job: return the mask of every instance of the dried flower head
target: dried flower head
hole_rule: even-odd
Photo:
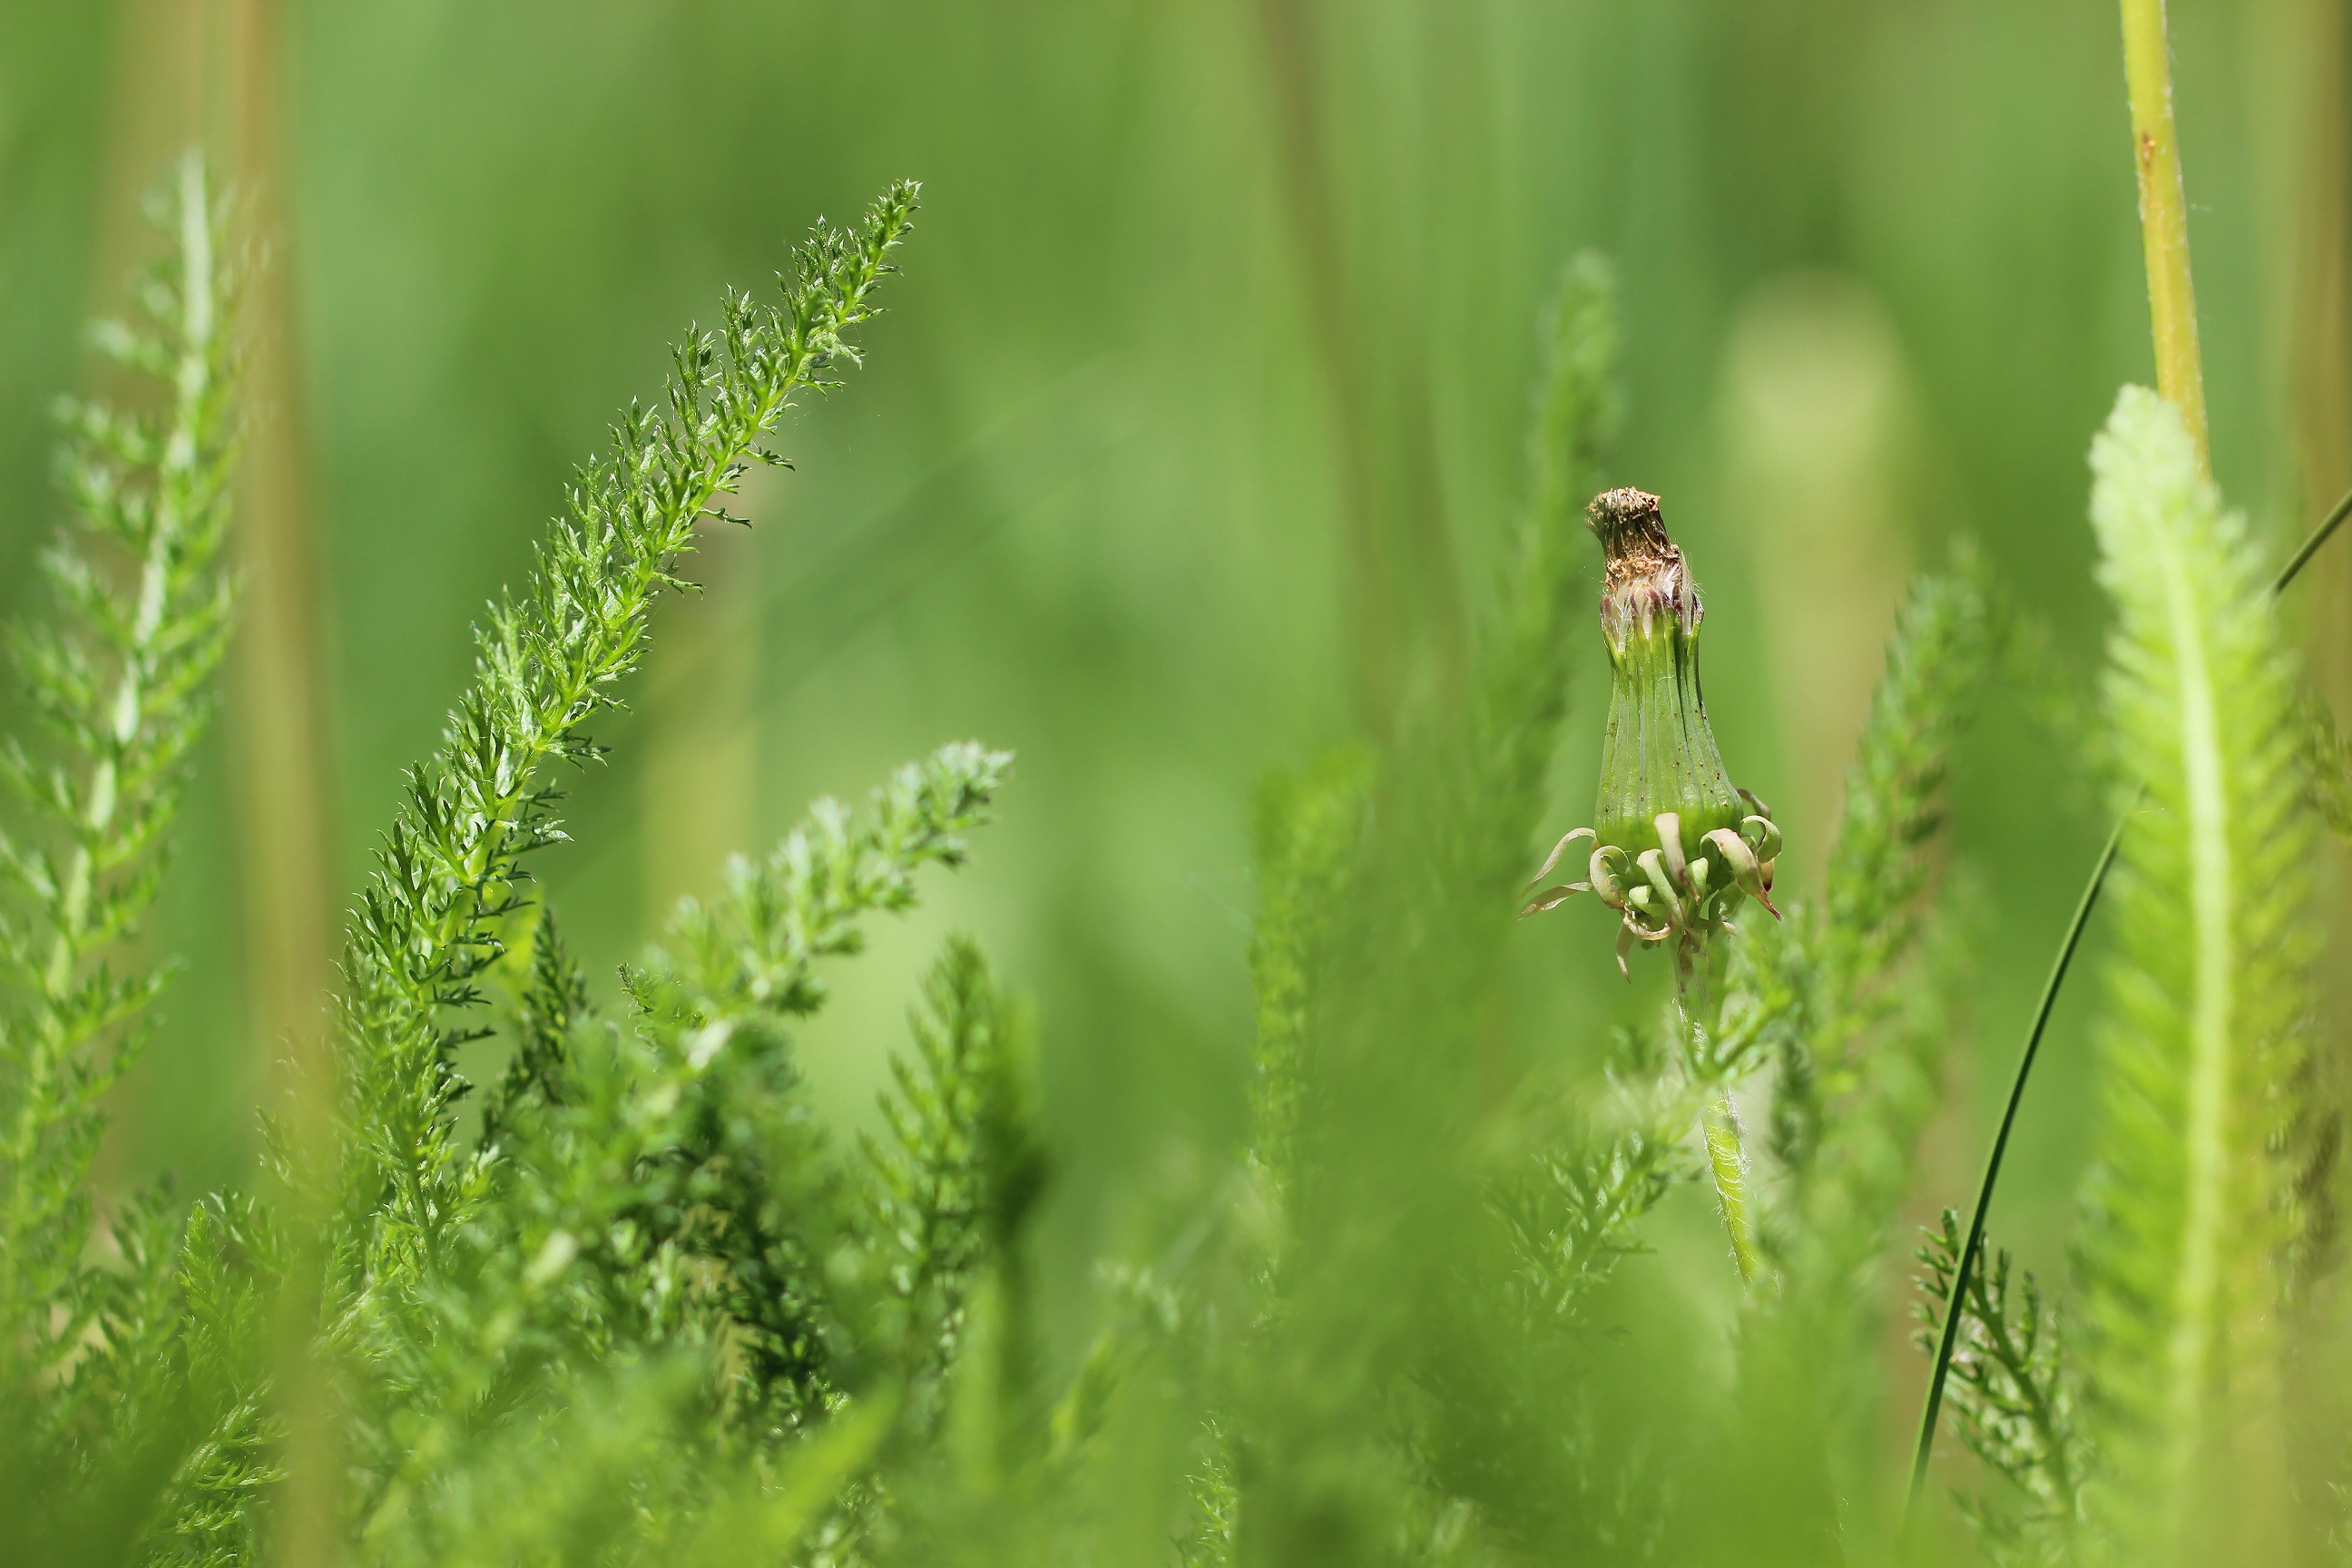
[[[1622,488],[1595,497],[1586,513],[1606,558],[1600,618],[1612,668],[1612,698],[1593,825],[1562,837],[1534,879],[1538,884],[1577,841],[1591,839],[1588,879],[1532,893],[1521,916],[1550,910],[1576,892],[1591,890],[1621,914],[1620,964],[1635,942],[1653,945],[1676,935],[1689,954],[1725,923],[1743,895],[1779,916],[1769,897],[1780,839],[1768,807],[1729,780],[1704,705],[1696,648],[1705,609],[1683,556],[1665,531],[1657,496]]]

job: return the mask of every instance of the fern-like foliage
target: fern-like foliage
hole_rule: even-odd
[[[2063,1561],[2074,1541],[2088,1458],[2056,1308],[2046,1301],[2032,1271],[2016,1272],[2008,1251],[1988,1249],[1989,1267],[1972,1268],[1959,1307],[1962,1326],[1949,1371],[1948,1397],[1964,1443],[1989,1468],[2015,1487],[2021,1507],[1975,1498],[1963,1503],[1988,1542],[2013,1560]],[[1924,1268],[1915,1343],[1930,1357],[1936,1353],[1958,1268],[1964,1233],[1957,1212],[1948,1208],[1916,1256]]]
[[[1290,1177],[1300,1110],[1300,1056],[1310,1028],[1308,1012],[1333,920],[1362,843],[1374,763],[1360,748],[1335,749],[1300,773],[1275,772],[1262,784],[1257,795],[1255,841],[1259,905],[1249,953],[1257,1023],[1251,1159],[1278,1211]]]
[[[420,1562],[444,1549],[442,1493],[472,1485],[475,1435],[558,1419],[578,1378],[597,1364],[682,1356],[704,1368],[699,1405],[755,1446],[784,1440],[836,1408],[855,1388],[902,1365],[901,1321],[877,1321],[856,1287],[863,1276],[925,1303],[932,1367],[961,1300],[961,1278],[1002,1234],[982,1202],[1027,1168],[999,1148],[1026,1134],[1006,1105],[993,991],[975,951],[959,947],[934,988],[941,1020],[927,1026],[926,1070],[905,1077],[919,1100],[894,1113],[908,1142],[887,1170],[906,1184],[883,1206],[858,1201],[808,1116],[786,1030],[824,1002],[819,963],[859,951],[865,918],[910,908],[922,867],[961,862],[963,834],[982,820],[1008,758],[962,743],[895,776],[863,825],[824,802],[761,864],[736,860],[719,900],[682,903],[665,941],[626,978],[635,1015],[624,1025],[574,1006],[540,1070],[545,1091],[508,1101],[499,1157],[481,1161],[468,1223],[436,1270],[352,1341],[373,1374],[381,1420],[363,1460],[377,1478],[367,1509],[373,1532],[406,1541]],[[558,978],[553,996],[577,997],[571,979]]]
[[[38,826],[0,840],[0,877],[17,899],[0,926],[0,971],[15,997],[0,1026],[0,1388],[58,1445],[96,1442],[172,1394],[133,1370],[158,1337],[178,1228],[162,1211],[132,1210],[117,1224],[98,1224],[84,1184],[105,1121],[100,1100],[147,1039],[168,969],[128,952],[156,891],[189,751],[211,717],[210,682],[226,645],[231,592],[221,563],[235,438],[235,281],[221,216],[200,162],[191,154],[155,215],[173,248],[138,291],[142,324],[102,326],[96,343],[159,395],[154,410],[68,401],[62,474],[78,518],[40,563],[56,595],[56,619],[17,627],[12,651],[48,744],[0,749],[0,771]],[[93,1239],[102,1231],[122,1257],[121,1268],[92,1266]]]
[[[2315,696],[2308,697],[2305,709],[2305,753],[2312,805],[2327,826],[2340,837],[2352,842],[2352,737],[2347,737],[2324,702]]]
[[[2101,1060],[2104,1113],[2091,1204],[2086,1375],[2095,1392],[2093,1432],[2104,1468],[2098,1516],[2124,1556],[2146,1563],[2207,1557],[2224,1521],[2240,1546],[2266,1526],[2260,1448],[2275,1418],[2281,1262],[2292,1226],[2291,1172],[2281,1158],[2310,943],[2306,910],[2313,826],[2296,762],[2294,668],[2265,589],[2265,573],[2242,518],[2224,511],[2174,410],[2148,391],[2126,388],[2093,450],[2093,520],[2101,549],[2100,580],[2117,607],[2105,689],[2125,805],[2137,805],[2116,877],[2116,945]]]
[[[1533,1156],[1529,1168],[1497,1184],[1494,1207],[1507,1228],[1517,1275],[1512,1288],[1529,1326],[1595,1328],[1588,1305],[1624,1257],[1644,1250],[1638,1226],[1675,1184],[1695,1179],[1700,1171],[1687,1136],[1705,1095],[1701,1085],[1663,1069],[1649,1040],[1628,1035],[1584,1138],[1559,1141]]]
[[[1382,1539],[1455,1539],[1493,1476],[1455,1470],[1460,1436],[1496,1414],[1485,1368],[1442,1367],[1453,1349],[1444,1331],[1423,1320],[1420,1287],[1353,1299],[1345,1282],[1354,1269],[1390,1266],[1382,1234],[1390,1224],[1433,1226],[1464,1248],[1507,1251],[1507,1226],[1491,1210],[1512,1195],[1457,1185],[1444,1146],[1465,1133],[1462,1070],[1487,1034],[1515,890],[1525,876],[1566,708],[1570,659],[1589,637],[1580,587],[1590,549],[1577,503],[1599,485],[1598,457],[1617,422],[1615,286],[1605,263],[1587,256],[1570,263],[1544,328],[1530,443],[1531,482],[1461,704],[1411,715],[1367,763],[1343,754],[1261,796],[1261,920],[1253,956],[1260,1007],[1256,1196],[1272,1200],[1276,1255],[1257,1267],[1248,1335],[1213,1359],[1234,1380],[1218,1394],[1208,1460],[1193,1472],[1203,1515],[1187,1535],[1193,1558],[1265,1562],[1347,1558]],[[1396,1395],[1376,1422],[1347,1402],[1370,1386]],[[1559,1217],[1538,1204],[1526,1218],[1538,1249]],[[1509,1392],[1515,1417],[1542,1401],[1526,1385]],[[1580,1138],[1556,1152],[1572,1163],[1593,1152]],[[1512,1287],[1500,1286],[1462,1310],[1482,1312]]]
[[[1586,251],[1570,260],[1541,326],[1542,354],[1528,436],[1529,498],[1521,518],[1500,604],[1484,636],[1476,670],[1479,701],[1469,754],[1478,810],[1461,814],[1463,822],[1492,822],[1496,841],[1479,847],[1491,865],[1474,860],[1465,868],[1508,886],[1522,875],[1525,840],[1542,814],[1546,773],[1559,742],[1573,647],[1585,645],[1575,634],[1587,544],[1581,505],[1596,486],[1601,458],[1622,424],[1623,396],[1616,376],[1619,348],[1617,287],[1613,271],[1603,257]]]
[[[1958,571],[1919,578],[1903,607],[1846,784],[1823,897],[1778,931],[1749,920],[1739,984],[1738,1026],[1771,1042],[1782,1068],[1775,1103],[1774,1150],[1793,1180],[1790,1244],[1832,1247],[1844,1268],[1871,1255],[1907,1178],[1909,1151],[1929,1105],[1945,1041],[1932,951],[1945,945],[1934,900],[1951,752],[1982,688],[1991,641],[1984,589],[1971,561],[1964,556]]]
[[[1776,1058],[1769,1122],[1780,1174],[1764,1231],[1775,1277],[1739,1342],[1738,1444],[1726,1458],[1757,1498],[1773,1498],[1822,1547],[1835,1532],[1867,1539],[1880,1521],[1836,1501],[1868,1472],[1878,1415],[1868,1346],[1875,1340],[1893,1224],[1952,1040],[1949,1006],[1964,949],[1953,899],[1958,881],[1943,876],[1943,824],[1950,755],[1984,681],[1990,639],[1984,591],[1965,555],[1958,570],[1916,581],[1898,618],[1883,678],[1857,742],[1823,898],[1796,903],[1779,925],[1744,917],[1731,973],[1723,1051]]]
[[[934,1379],[955,1361],[975,1276],[989,1259],[1007,1258],[1045,1176],[1019,1018],[997,986],[977,945],[961,936],[950,940],[925,984],[924,1008],[912,1020],[916,1054],[893,1061],[895,1091],[882,1100],[888,1137],[863,1142],[868,1166],[866,1233],[875,1238],[887,1296],[905,1316],[894,1335],[908,1346],[903,1363],[917,1378]]]
[[[452,714],[441,752],[414,773],[350,934],[340,1007],[353,1160],[347,1179],[347,1208],[367,1232],[341,1289],[352,1296],[424,1268],[467,1209],[453,1106],[464,1087],[450,1061],[456,1046],[477,1032],[447,1011],[474,1002],[517,905],[522,856],[562,839],[549,765],[593,754],[583,725],[615,700],[614,686],[641,660],[652,600],[667,587],[701,518],[727,516],[722,503],[752,461],[782,461],[761,445],[800,389],[826,387],[829,374],[857,358],[845,334],[875,312],[871,296],[910,224],[917,187],[902,184],[885,195],[855,230],[819,229],[798,251],[775,302],[730,292],[720,331],[699,333],[677,351],[667,407],[630,409],[614,431],[613,450],[580,475],[522,595],[495,605],[480,635],[477,678]]]

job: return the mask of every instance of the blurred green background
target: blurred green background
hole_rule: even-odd
[[[286,273],[324,642],[335,898],[357,889],[379,824],[465,677],[479,606],[526,569],[532,539],[619,404],[656,391],[667,343],[730,284],[762,283],[809,220],[849,216],[894,175],[924,179],[927,203],[861,373],[784,434],[798,471],[755,481],[752,532],[716,535],[698,567],[710,592],[664,609],[655,662],[571,803],[577,845],[543,857],[544,890],[604,973],[736,849],[765,845],[820,792],[858,796],[896,763],[968,734],[1018,750],[1016,784],[971,867],[851,970],[806,1054],[824,1109],[862,1121],[917,970],[946,928],[971,927],[1035,1004],[1059,1172],[1049,1251],[1068,1281],[1235,1146],[1244,1123],[1253,787],[1433,687],[1477,618],[1518,498],[1537,310],[1571,251],[1604,249],[1624,279],[1632,413],[1613,479],[1658,490],[1708,593],[1710,702],[1734,773],[1781,807],[1798,884],[1812,871],[1902,575],[1975,537],[2015,602],[2053,626],[2053,678],[2086,696],[2102,615],[2089,579],[2084,449],[2122,381],[2151,377],[2115,10],[2094,0],[339,0],[258,8],[281,51]],[[2293,533],[2345,482],[2343,6],[2313,0],[2179,0],[2172,25],[2219,477],[2266,531]],[[32,603],[31,552],[58,521],[45,405],[97,379],[77,323],[121,302],[137,198],[191,133],[226,150],[239,106],[227,4],[9,0],[0,20],[0,597]],[[1933,1130],[1916,1213],[1962,1198],[2029,1004],[2102,831],[2094,784],[2059,762],[2021,678],[1994,695],[1968,747],[1957,798],[1957,853],[1984,887],[1983,967],[1953,1105]],[[189,960],[160,1037],[121,1092],[110,1169],[230,1180],[245,1161],[271,1047],[246,999],[253,884],[238,875],[235,703],[204,758],[155,939]],[[2003,1196],[2001,1231],[2045,1259],[2062,1245],[2088,1114],[2084,986],[2062,1011]],[[1580,909],[1517,932],[1518,1002],[1565,1057],[1659,998],[1663,964],[1615,978],[1604,913]],[[1602,689],[1596,638],[1557,776],[1556,832],[1588,817]],[[2305,603],[2345,607],[2340,554]],[[2324,679],[2347,673],[2342,648],[2314,633]]]

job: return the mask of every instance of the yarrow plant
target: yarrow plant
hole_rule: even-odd
[[[19,1395],[12,1441],[28,1450],[32,1474],[53,1479],[84,1446],[133,1440],[159,1395],[154,1294],[167,1289],[183,1218],[159,1201],[100,1212],[87,1184],[104,1121],[103,1098],[147,1042],[169,969],[140,959],[135,943],[156,893],[189,760],[212,712],[210,684],[226,647],[232,591],[221,562],[236,437],[235,310],[238,269],[220,205],[199,161],[189,158],[152,214],[173,245],[170,261],[140,278],[136,323],[105,323],[94,344],[145,384],[152,407],[68,400],[59,410],[68,436],[60,468],[76,519],[40,560],[57,602],[56,619],[20,626],[12,641],[16,667],[47,742],[37,749],[10,739],[0,762],[26,826],[0,838],[0,871],[14,899],[0,929],[0,964],[14,1002],[0,1026],[0,1383]],[[122,1268],[93,1268],[93,1253],[115,1253]]]
[[[1743,899],[1751,899],[1778,920],[1769,894],[1781,840],[1769,811],[1752,793],[1731,785],[1705,705],[1696,654],[1705,607],[1686,563],[1664,526],[1659,497],[1621,488],[1595,497],[1586,513],[1604,556],[1600,621],[1612,668],[1612,690],[1594,826],[1575,829],[1560,839],[1531,879],[1539,884],[1575,844],[1591,840],[1587,879],[1532,892],[1521,908],[1522,918],[1556,908],[1576,893],[1590,891],[1622,917],[1616,950],[1621,971],[1633,945],[1672,942],[1677,999],[1688,1058],[1702,1078],[1718,1084],[1706,1112],[1706,1136],[1724,1219],[1743,1276],[1752,1279],[1761,1261],[1748,1213],[1746,1157],[1727,1077],[1738,1060],[1719,1049],[1720,1015],[1711,1010],[1718,939]]]
[[[1572,259],[1539,330],[1525,496],[1467,664],[1385,730],[1270,777],[1257,805],[1254,1091],[1245,1147],[1184,1151],[1078,1297],[1038,1230],[1057,1169],[1031,1013],[962,934],[931,965],[872,1131],[841,1139],[815,1115],[794,1052],[838,965],[970,854],[1010,775],[1007,753],[958,742],[892,773],[861,814],[832,801],[673,914],[613,987],[590,983],[530,868],[571,841],[558,789],[650,650],[650,609],[730,508],[795,399],[841,381],[914,221],[912,184],[796,249],[773,295],[732,295],[572,484],[524,587],[493,604],[439,750],[414,770],[350,923],[334,1009],[332,1094],[270,1110],[267,1160],[242,1192],[119,1194],[92,1177],[107,1093],[149,1034],[169,973],[137,943],[232,615],[222,552],[236,446],[238,243],[194,159],[163,205],[169,258],[140,291],[145,324],[98,337],[145,385],[126,405],[69,404],[65,477],[76,520],[46,560],[56,606],[14,641],[40,736],[0,752],[23,811],[2,839],[0,1078],[0,1544],[34,1565],[1155,1563],[1218,1568],[1874,1562],[2155,1564],[2352,1562],[2352,1424],[2333,1235],[2336,1106],[2313,985],[2318,831],[2352,822],[2341,730],[2301,679],[2274,599],[2352,508],[2351,499],[2277,573],[2209,477],[2179,332],[2163,338],[2164,394],[2126,387],[2092,448],[2089,521],[2112,609],[2097,742],[2121,815],[2027,1035],[2009,1116],[2109,868],[2116,924],[2096,1072],[2100,1107],[2075,1279],[2038,1276],[1985,1237],[2007,1120],[1967,1222],[1950,1206],[1916,1256],[1929,1391],[1906,1498],[1882,1364],[1906,1210],[1944,1206],[1923,1137],[1969,1038],[1979,885],[1950,827],[1949,781],[1983,691],[2047,664],[2048,640],[1965,545],[1906,594],[1844,784],[1818,886],[1774,886],[1783,830],[1725,766],[1698,681],[1701,595],[1654,494],[1614,486],[1620,332],[1610,267]],[[1668,976],[1605,1042],[1560,1026],[1558,931],[1515,923],[1584,891],[1610,910],[1622,973],[1636,949],[1665,948]],[[1543,840],[1596,578],[1611,684],[1592,823],[1557,840],[1535,881],[1580,854],[1583,879],[1513,894]],[[2186,303],[2185,225],[2163,215],[2169,119],[2143,129],[2158,318]],[[2129,0],[2135,105],[2166,116],[2142,3]],[[1943,1429],[1966,1450],[1948,1510],[1923,1488]],[[1733,1256],[1706,1237],[1706,1184]]]

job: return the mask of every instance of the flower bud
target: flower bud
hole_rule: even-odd
[[[1594,824],[1600,844],[1619,846],[1634,857],[1659,851],[1674,864],[1719,829],[1737,829],[1751,809],[1730,782],[1704,705],[1697,664],[1697,637],[1705,611],[1681,552],[1665,532],[1656,495],[1622,488],[1602,493],[1590,503],[1587,518],[1606,555],[1600,619],[1612,667],[1612,694]],[[1727,856],[1707,856],[1706,874],[1713,886],[1732,886],[1736,870]],[[1657,823],[1662,813],[1675,816],[1681,842],[1664,845]]]

